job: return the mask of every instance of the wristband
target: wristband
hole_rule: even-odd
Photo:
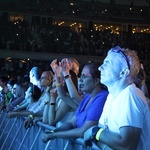
[[[55,105],[55,103],[50,103],[50,105]]]
[[[56,83],[55,87],[56,86],[57,87],[61,86],[61,83]]]
[[[64,76],[64,79],[66,79],[70,77],[69,73],[68,75]]]
[[[34,117],[33,115],[29,115],[29,119],[30,117],[33,121]]]
[[[100,136],[104,129],[102,128],[100,128],[95,137],[95,138],[98,142],[100,140]]]
[[[50,130],[50,133],[54,133],[54,130]]]
[[[100,127],[96,126],[92,128],[92,139],[95,139],[97,133],[100,129]]]

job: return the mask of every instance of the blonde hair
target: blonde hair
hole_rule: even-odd
[[[127,49],[125,49],[123,48],[122,50],[127,57],[130,67],[130,75],[132,78],[133,79],[136,77],[139,72],[140,68],[140,61],[135,51]]]
[[[47,75],[49,81],[51,81],[51,86],[54,79],[54,76],[52,72],[53,71],[44,71],[43,73]]]

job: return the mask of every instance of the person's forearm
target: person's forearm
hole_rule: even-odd
[[[66,93],[62,85],[61,77],[57,76],[56,77],[56,86],[59,97],[62,98],[66,97]]]
[[[53,125],[52,126],[56,124],[55,119],[56,112],[55,109],[55,104],[54,103],[50,104],[52,103],[48,104],[49,106],[49,110],[48,114],[49,118],[49,125]],[[52,104],[53,104],[53,105],[52,106]]]
[[[20,112],[16,112],[16,116],[27,116],[31,114],[31,112],[29,111],[18,111]]]
[[[127,141],[124,141],[124,140],[119,134],[108,131],[110,130],[105,129],[101,134],[100,138],[100,142],[105,143],[103,144],[109,145],[107,146],[113,149],[118,149],[123,150],[128,149],[127,146]]]
[[[61,83],[60,84],[60,79],[58,76],[56,79],[57,83],[56,86],[57,84],[56,88],[57,86],[57,91],[60,98],[67,104],[71,107],[75,109],[76,109],[78,105],[71,97],[67,95]]]
[[[54,132],[54,137],[57,138],[71,139],[79,138],[83,137],[83,132],[79,129],[81,128],[75,128],[70,130],[64,131],[62,131]]]
[[[21,110],[25,109],[28,105],[30,103],[27,102],[21,105],[16,107],[17,110]]]
[[[33,117],[42,117],[43,115],[43,111],[45,110],[41,110],[35,113],[31,112],[31,115],[33,115]]]
[[[45,105],[43,113],[43,123],[47,123],[46,124],[48,123],[48,119],[49,115],[48,117],[49,109],[49,102]]]
[[[69,77],[66,79],[65,80],[68,90],[70,97],[78,104],[79,104],[82,98],[79,94],[73,82],[72,83],[72,79]]]
[[[69,130],[74,128],[74,127],[71,123],[67,122],[68,123],[65,123],[61,126],[60,127],[55,129],[55,131],[64,131]]]

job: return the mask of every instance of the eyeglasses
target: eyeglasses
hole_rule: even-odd
[[[80,79],[93,78],[92,76],[87,76],[83,74],[83,75],[80,76]]]
[[[117,46],[115,47],[110,49],[110,51],[117,53],[120,53],[125,59],[127,63],[127,65],[130,71],[130,66],[129,61],[126,55],[121,49],[119,46]]]

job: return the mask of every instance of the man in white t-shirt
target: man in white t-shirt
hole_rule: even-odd
[[[147,101],[144,95],[140,89],[136,87],[134,83],[133,84],[134,79],[138,73],[140,68],[140,63],[138,58],[134,51],[126,49],[121,49],[118,45],[117,47],[110,49],[103,63],[99,68],[101,72],[101,83],[105,84],[108,88],[109,94],[106,101],[101,117],[99,120],[99,125],[91,128],[85,132],[84,137],[85,144],[88,145],[91,141],[95,141],[99,148],[107,150],[110,149],[115,149],[122,150],[120,149],[131,150],[150,150],[150,112]]]

